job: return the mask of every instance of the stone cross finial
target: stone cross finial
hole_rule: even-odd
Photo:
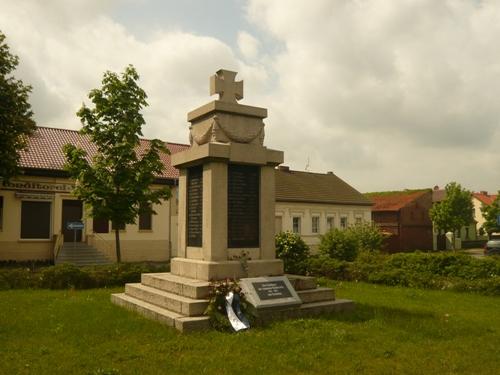
[[[210,95],[219,94],[219,100],[224,102],[237,103],[237,100],[243,99],[243,81],[235,81],[235,79],[237,72],[222,69],[218,70],[214,76],[210,77]]]

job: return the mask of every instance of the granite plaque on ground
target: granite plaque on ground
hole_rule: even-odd
[[[262,309],[271,308],[275,309],[298,306],[303,303],[286,276],[275,276],[273,277],[268,277],[246,278],[240,280],[240,285],[248,301],[257,309]]]

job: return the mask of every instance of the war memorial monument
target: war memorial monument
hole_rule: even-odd
[[[220,69],[210,80],[210,95],[219,94],[218,98],[188,113],[191,147],[172,156],[172,163],[180,172],[179,183],[178,256],[171,260],[171,273],[142,274],[141,283],[125,285],[125,293],[111,295],[113,302],[183,331],[191,331],[209,328],[209,317],[203,314],[207,308],[210,282],[228,278],[238,280],[248,299],[257,309],[263,320],[311,316],[326,312],[352,310],[355,304],[348,300],[336,300],[333,289],[318,287],[313,277],[284,275],[283,262],[275,255],[275,167],[283,162],[283,152],[264,147],[265,127],[263,120],[267,117],[267,109],[238,103],[243,97],[243,81],[235,81],[236,72]]]

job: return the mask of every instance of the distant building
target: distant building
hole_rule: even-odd
[[[371,215],[372,203],[362,194],[331,172],[324,174],[289,170],[289,167],[281,166],[276,171],[276,232],[285,231],[291,231],[299,234],[314,252],[319,243],[321,235],[334,228],[344,229],[353,224],[364,222],[371,222]]]
[[[488,191],[481,191],[477,193],[473,193],[472,201],[474,208],[474,217],[476,221],[476,227],[478,231],[484,225],[485,219],[481,211],[481,207],[491,205],[497,197],[497,195],[488,194]],[[484,235],[478,236],[484,239],[488,237],[486,233],[482,234]]]
[[[432,206],[432,193],[430,189],[425,190],[401,191],[373,193],[365,194],[374,204],[372,211],[372,219],[382,230],[388,234],[385,245],[385,250],[392,253],[394,252],[418,250],[429,250],[433,248],[433,238],[432,223],[429,216],[429,211]]]

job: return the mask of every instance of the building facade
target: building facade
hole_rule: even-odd
[[[64,170],[64,158],[62,147],[69,142],[84,148],[91,157],[97,151],[88,138],[75,131],[70,130],[39,127],[36,132],[30,139],[28,149],[21,153],[20,164],[23,174],[0,185],[0,261],[54,260],[55,245],[60,241],[64,243],[85,243],[92,246],[112,260],[115,259],[115,243],[112,223],[92,218],[86,206],[72,195],[74,183]],[[168,201],[153,207],[157,215],[140,215],[135,224],[127,225],[120,230],[123,261],[167,261],[175,251],[177,239],[177,170],[170,166],[170,155],[163,154],[162,159],[165,165],[165,169],[162,175],[157,177],[152,189],[169,184],[173,195]],[[84,230],[68,230],[68,222],[84,222]],[[165,143],[172,154],[189,146]],[[147,149],[148,140],[141,140],[140,148]]]
[[[366,195],[374,204],[372,212],[372,219],[388,236],[385,242],[385,250],[392,253],[401,251],[428,250],[432,249],[433,245],[433,238],[432,223],[429,216],[429,211],[432,206],[432,193],[430,189],[419,191],[402,191],[375,193],[370,193]]]
[[[371,222],[371,213],[372,203],[358,191],[331,172],[324,174],[289,170],[287,167],[279,167],[276,171],[276,232],[289,231],[299,234],[314,253],[319,245],[321,235],[334,228],[344,229],[353,224],[365,222]]]

